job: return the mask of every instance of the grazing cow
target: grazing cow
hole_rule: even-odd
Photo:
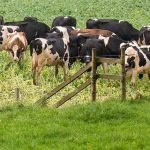
[[[56,68],[55,76],[56,75],[58,74],[58,65],[62,66],[64,71],[64,80],[66,80],[67,72],[68,69],[69,57],[68,42],[63,38],[51,38],[47,39],[43,38],[37,38],[31,42],[30,47],[30,52],[32,59],[32,70],[33,84],[35,85],[39,83],[41,74],[41,71],[44,65],[48,65],[55,66]],[[35,77],[36,71],[36,67],[38,72],[38,76],[37,83]]]
[[[96,48],[96,54],[98,57],[102,56],[100,57],[116,58],[120,57],[121,52],[120,49],[120,44],[125,41],[121,39],[116,35],[112,34],[114,35],[109,36],[111,37],[105,37],[101,36],[100,35],[98,39],[87,39],[85,43],[84,43],[82,48],[81,51],[81,61],[85,63],[89,63],[91,61],[92,51],[93,48]]]
[[[107,30],[99,29],[76,29],[72,31],[69,33],[74,35],[75,34],[79,34],[83,35],[84,34],[97,35],[101,35],[105,37],[107,37],[113,34],[113,32]]]
[[[96,48],[96,56],[99,57],[115,58],[119,58],[121,54],[120,48],[120,44],[125,41],[121,39],[116,35],[112,34],[114,35],[109,36],[111,37],[105,37],[101,36],[100,35],[98,39],[87,39],[85,43],[83,45],[81,49],[80,56],[81,62],[86,63],[86,64],[90,62],[92,59],[92,49],[95,48]],[[102,63],[102,66],[105,73],[109,72],[108,71],[107,63]],[[97,63],[97,66],[101,64],[99,63]]]
[[[126,21],[122,21],[113,19],[91,19],[87,20],[86,24],[86,28],[91,29],[95,28],[100,29],[110,30],[111,31],[118,35],[119,37],[126,41],[131,41],[133,40],[138,41],[139,33],[139,31],[133,27],[130,23]]]
[[[12,26],[0,25],[0,50],[4,50],[5,48],[4,49],[4,44],[7,38],[7,35],[14,32],[20,28],[17,26]]]
[[[97,35],[85,34],[78,33],[78,34],[73,35],[75,34],[73,34],[69,36],[69,41],[71,41],[67,44],[69,44],[70,56],[70,60],[69,62],[70,66],[78,59],[80,59],[80,55],[82,47],[88,38],[89,39],[99,39],[97,38],[101,37],[101,35]]]
[[[144,47],[145,48],[140,48],[137,44],[131,43],[122,43],[120,46],[121,49],[122,47],[125,51],[125,62],[126,72],[128,76],[131,76],[131,84],[134,85],[135,85],[136,79],[137,74],[140,73],[140,74],[143,73],[150,73],[150,55],[149,46],[148,48]]]
[[[4,23],[4,21],[3,16],[0,16],[0,25],[3,25]]]
[[[74,17],[70,16],[59,16],[57,17],[53,20],[51,28],[52,28],[56,26],[71,26],[76,27],[76,19]]]
[[[24,53],[27,49],[28,43],[27,45],[27,40],[24,32],[13,32],[15,33],[11,33],[7,35],[7,38],[4,43],[5,50],[7,50],[10,54],[14,61],[19,62],[20,58],[22,57]]]
[[[28,16],[25,20],[27,21],[8,22],[5,22],[5,25],[15,25],[19,26],[18,32],[19,30],[19,32],[23,32],[27,35],[26,36],[27,39],[29,45],[30,43],[30,42],[36,38],[43,38],[47,32],[51,31],[50,30],[49,26],[44,23],[36,21],[30,21],[34,19],[30,18],[30,20]]]
[[[150,45],[150,26],[143,26],[140,30],[139,38],[138,43],[140,45]]]

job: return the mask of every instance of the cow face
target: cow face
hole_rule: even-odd
[[[15,45],[11,48],[13,49],[9,49],[10,53],[11,56],[14,61],[19,62],[21,55],[21,49],[17,46],[19,45]]]
[[[96,55],[98,56],[102,55],[105,48],[104,41],[103,39],[87,39],[85,43],[84,43],[82,48],[81,51],[80,55],[81,59],[81,62],[86,63],[86,64],[90,62],[92,59],[92,49],[95,48],[96,48]]]
[[[9,34],[7,35],[7,39],[5,45],[6,50],[10,53],[10,55],[14,61],[19,62],[19,61],[21,57],[24,52],[25,50],[26,52],[27,46],[27,41],[24,33],[22,32],[15,32],[11,34]]]
[[[138,60],[138,54],[136,50],[132,47],[128,47],[125,51],[125,67],[127,72],[130,68],[131,69],[135,68],[135,66]]]

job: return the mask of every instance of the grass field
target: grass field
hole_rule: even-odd
[[[90,103],[82,105],[78,105],[65,108],[61,109],[52,109],[37,107],[38,108],[32,107],[19,107],[13,108],[9,107],[0,110],[0,150],[24,150],[31,149],[42,150],[40,149],[49,150],[47,149],[54,150],[101,150],[99,149],[106,150],[146,150],[150,149],[150,141],[149,143],[150,136],[149,131],[150,133],[149,123],[150,125],[150,113],[149,109],[150,105],[150,100],[142,100],[136,101],[120,102],[114,100],[103,103]]]
[[[63,74],[61,68],[57,79],[54,75],[54,67],[45,68],[42,73],[42,83],[39,87],[32,84],[31,73],[31,64],[28,50],[26,60],[22,61],[20,65],[13,63],[6,52],[0,52],[0,150],[37,149],[54,149],[59,150],[80,149],[87,149],[91,150],[108,149],[113,150],[150,149],[149,135],[150,113],[149,109],[150,105],[150,94],[149,81],[146,74],[142,80],[137,79],[137,87],[131,87],[129,78],[127,81],[127,102],[120,102],[120,96],[121,92],[120,87],[120,83],[117,81],[98,80],[97,85],[97,103],[91,103],[90,94],[90,87],[84,90],[70,101],[65,104],[61,109],[44,108],[31,106],[31,105],[46,92],[51,90],[63,81]],[[69,15],[74,16],[77,20],[77,27],[85,27],[86,20],[90,18],[112,18],[126,20],[133,24],[138,29],[140,29],[142,25],[150,25],[150,4],[148,0],[110,0],[112,1],[104,0],[79,0],[75,1],[71,0],[55,0],[51,1],[47,0],[1,0],[0,10],[0,15],[4,16],[5,21],[14,21],[21,20],[26,16],[35,16],[41,21],[47,23],[50,27],[54,17],[61,15]],[[79,80],[75,81],[67,87],[60,93],[52,98],[49,102],[49,107],[67,93],[73,90],[85,81],[84,80],[91,74],[86,73]],[[78,62],[72,66],[69,72],[69,76],[73,74],[83,65]],[[20,105],[18,105],[15,99],[15,93],[14,88],[20,87]],[[118,74],[121,68],[117,65],[115,66],[110,66],[110,73]],[[99,72],[103,71],[99,66],[98,71]],[[106,102],[101,103],[106,100]],[[27,107],[22,107],[23,105]]]
[[[101,1],[95,0],[89,1],[85,0],[73,1],[66,0],[62,1],[58,0],[54,0],[53,2],[46,0],[41,1],[37,0],[30,0],[32,1],[24,0],[9,0],[11,1],[2,0],[0,7],[0,15],[4,16],[5,21],[22,20],[26,16],[35,16],[41,21],[47,23],[50,27],[53,18],[59,15],[70,15],[74,16],[77,20],[77,27],[85,27],[85,23],[87,19],[92,18],[110,18],[123,19],[128,21],[132,23],[135,27],[139,29],[143,25],[148,25],[150,20],[149,9],[150,5],[148,1],[130,0],[126,1],[118,1],[114,0],[108,1],[107,0]],[[20,90],[20,98],[23,103],[29,105],[33,103],[43,95],[45,91],[49,91],[55,87],[63,81],[63,76],[62,69],[60,69],[60,72],[57,78],[54,77],[54,67],[44,68],[42,75],[42,85],[39,87],[32,85],[31,72],[31,66],[29,54],[29,51],[28,51],[26,60],[21,62],[20,66],[13,62],[12,62],[10,58],[6,52],[0,52],[0,100],[0,106],[15,102],[14,89],[19,86]],[[101,101],[112,98],[120,97],[121,90],[120,89],[120,82],[115,82],[103,80],[98,80],[97,85],[98,87],[97,100]],[[127,99],[136,99],[139,92],[144,97],[149,97],[149,87],[147,83],[149,82],[146,75],[142,81],[138,79],[136,88],[130,87],[130,82],[128,79],[127,88]],[[87,78],[85,74],[80,80],[74,82],[63,90],[63,91],[56,96],[52,98],[49,104],[50,105],[65,94],[67,92],[74,90],[79,84],[85,82],[83,81]],[[80,94],[73,98],[71,102],[67,103],[67,105],[80,103],[84,103],[88,102],[90,94],[90,86]],[[82,64],[76,62],[69,71],[69,75],[73,74],[80,69]],[[110,66],[110,73],[118,73],[120,69],[119,66]],[[101,68],[97,69],[100,73]]]

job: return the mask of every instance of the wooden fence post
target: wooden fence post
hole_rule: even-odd
[[[122,68],[122,83],[121,87],[122,91],[122,100],[126,100],[126,77],[125,64],[125,49],[123,46],[121,49],[121,58],[122,64],[121,62]]]
[[[19,87],[15,88],[15,96],[16,100],[19,100],[19,88],[17,88]]]
[[[92,94],[91,92],[92,96],[92,101],[95,101],[96,99],[96,48],[93,48],[92,51],[92,79],[91,84],[92,92],[91,90]]]

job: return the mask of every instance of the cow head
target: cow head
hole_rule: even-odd
[[[24,33],[22,32],[15,32],[11,34],[8,34],[7,37],[7,43],[6,41],[5,46],[7,50],[10,54],[10,55],[13,59],[14,61],[19,62],[20,59],[23,52],[26,51],[27,47],[27,41]]]
[[[81,59],[81,63],[82,62],[87,64],[88,63],[92,60],[92,49],[95,48],[96,48],[96,54],[98,55],[102,55],[102,51],[103,51],[105,46],[104,41],[103,39],[87,39],[85,43],[84,43],[82,48],[81,51],[80,55]]]
[[[10,55],[13,59],[14,61],[19,62],[21,54],[20,56],[21,52],[21,51],[18,46],[19,45],[14,45],[14,47],[13,45],[11,49],[9,49]]]
[[[140,30],[140,32],[138,42],[139,45],[150,45],[150,40],[149,42],[150,38],[150,26],[143,26]]]
[[[126,72],[130,69],[136,68],[135,67],[136,65],[139,60],[138,57],[138,53],[134,47],[135,46],[132,46],[129,44],[122,43],[120,47],[121,49],[125,50],[125,64]]]

